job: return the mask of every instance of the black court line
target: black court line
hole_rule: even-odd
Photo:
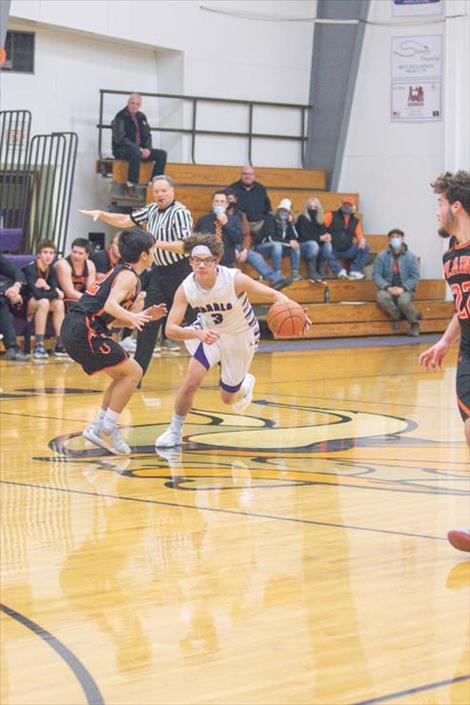
[[[0,602],[0,609],[6,614],[17,621],[45,641],[65,662],[79,682],[87,700],[88,705],[104,705],[105,702],[97,685],[91,675],[79,659],[59,640],[46,630],[32,620],[4,604]]]
[[[396,692],[370,699],[355,702],[351,705],[373,705],[395,699],[405,696],[438,688],[456,683],[462,682],[466,680],[470,680],[470,674],[469,674],[442,681],[439,681]]]
[[[83,490],[72,489],[6,480],[0,480],[1,484],[16,486],[21,486],[67,493],[77,494],[85,496],[106,498],[132,502],[189,509],[195,511],[205,511],[224,514],[254,518],[265,519],[293,523],[336,528],[347,529],[366,532],[427,539],[438,541],[447,542],[447,538],[443,537],[419,534],[414,533],[366,527],[296,518],[290,517],[283,517],[274,515],[255,512],[248,512],[210,507],[195,506],[177,502],[171,502],[160,500],[148,499],[94,492]]]

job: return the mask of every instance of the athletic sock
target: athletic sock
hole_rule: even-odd
[[[95,422],[99,424],[102,424],[106,414],[107,409],[100,408],[99,412],[98,413],[95,418]]]
[[[35,335],[35,344],[43,346],[44,344],[44,335]]]
[[[108,408],[105,413],[103,417],[102,424],[105,431],[108,432],[115,426],[117,426],[117,420],[120,414],[111,410]]]
[[[170,425],[170,429],[171,428],[176,431],[181,431],[182,428],[186,417],[184,416],[177,415],[176,413],[173,413]]]

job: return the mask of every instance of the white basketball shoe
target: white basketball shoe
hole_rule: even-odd
[[[240,389],[241,396],[232,406],[233,410],[237,413],[242,413],[250,404],[253,398],[253,392],[256,380],[253,374],[248,373],[244,379]]]

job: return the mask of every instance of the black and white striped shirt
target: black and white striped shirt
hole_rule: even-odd
[[[156,203],[149,204],[131,213],[130,218],[138,225],[147,222],[147,230],[151,234],[158,240],[169,242],[173,242],[185,239],[192,234],[192,217],[190,212],[185,206],[175,200],[171,205],[164,209],[159,209]],[[156,247],[155,258],[155,262],[157,266],[168,266],[184,259],[185,255],[169,252]]]

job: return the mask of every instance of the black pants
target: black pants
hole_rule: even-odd
[[[16,339],[16,335],[11,312],[9,307],[7,298],[0,294],[0,331],[3,335],[3,341],[6,348],[15,347],[17,344]]]
[[[139,147],[133,147],[124,145],[124,146],[115,147],[113,151],[114,156],[119,159],[123,159],[129,161],[128,181],[134,184],[139,184],[139,169],[141,161],[155,161],[151,177],[163,174],[165,169],[167,157],[167,152],[159,149],[151,149],[149,159],[143,159]]]
[[[189,259],[185,258],[174,264],[166,266],[155,266],[142,276],[143,291],[146,290],[145,308],[157,304],[166,303],[169,312],[176,290],[190,272]],[[152,322],[145,325],[142,331],[138,331],[135,359],[140,365],[145,373],[151,360],[159,329],[166,321],[166,317]],[[188,307],[186,322],[192,322],[195,317],[193,310]]]

